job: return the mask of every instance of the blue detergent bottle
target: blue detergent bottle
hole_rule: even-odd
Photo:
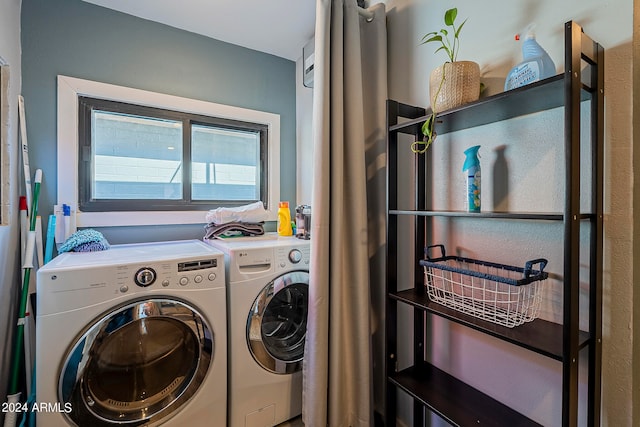
[[[481,167],[478,155],[478,151],[481,145],[476,145],[465,150],[464,153],[466,157],[462,169],[465,173],[466,183],[466,206],[467,212],[481,212]]]
[[[526,85],[530,83],[554,76],[556,73],[556,68],[554,62],[548,54],[537,42],[535,38],[534,25],[530,24],[527,28],[522,47],[523,61],[512,68],[505,81],[504,91],[505,91]],[[517,41],[520,35],[516,35]]]

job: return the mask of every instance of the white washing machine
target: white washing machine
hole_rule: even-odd
[[[113,245],[110,249],[99,252],[60,254],[37,272],[36,372],[37,376],[37,404],[48,406],[37,414],[38,425],[45,427],[76,425],[93,427],[154,425],[179,426],[226,426],[226,390],[227,367],[226,300],[224,258],[221,252],[197,240],[141,244]]]
[[[302,366],[307,319],[310,248],[309,241],[268,233],[258,237],[244,237],[206,241],[224,252],[227,278],[229,353],[228,389],[229,427],[270,427],[302,414]]]

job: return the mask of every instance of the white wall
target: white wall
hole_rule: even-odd
[[[313,102],[313,89],[303,86],[303,59],[301,56],[296,63],[296,204],[311,204],[312,177],[313,163],[312,118]]]
[[[605,228],[602,419],[605,426],[632,426],[631,394],[632,324],[632,206],[632,119],[632,0],[569,0],[562,2],[550,0],[512,2],[459,0],[453,4],[441,1],[386,0],[389,41],[389,97],[398,101],[428,107],[428,74],[446,58],[443,53],[433,54],[435,47],[418,45],[423,34],[442,28],[443,11],[455,5],[459,11],[459,20],[470,18],[461,32],[462,45],[458,59],[474,60],[479,63],[488,94],[501,92],[506,74],[521,59],[520,46],[512,37],[530,22],[536,22],[537,39],[553,58],[561,73],[564,69],[564,23],[572,19],[605,48]],[[492,209],[492,167],[497,157],[497,150],[504,145],[509,170],[507,203],[511,209],[559,210],[563,199],[557,190],[562,187],[564,170],[560,141],[563,137],[563,110],[558,109],[505,123],[499,123],[439,137],[432,148],[436,175],[435,196],[441,207],[461,208],[460,173],[463,149],[480,143],[483,166],[483,208]],[[544,425],[560,425],[560,364],[511,345],[442,320],[436,322],[431,332],[436,339],[428,357],[437,365]],[[519,265],[528,259],[545,255],[550,261],[548,269],[556,276],[545,295],[542,317],[558,322],[561,308],[558,275],[562,275],[561,227],[545,224],[502,223],[498,221],[438,220],[436,238],[447,244],[450,253],[460,251],[475,257]],[[411,164],[411,154],[407,146],[406,161]]]
[[[9,113],[8,122],[0,123],[0,130],[2,137],[7,139],[0,144],[2,152],[2,167],[9,172],[2,177],[2,192],[8,195],[7,201],[8,205],[4,211],[9,213],[8,221],[3,221],[6,225],[0,225],[0,343],[3,343],[0,352],[0,395],[4,401],[8,379],[12,346],[7,344],[13,335],[16,307],[12,303],[15,299],[20,288],[18,258],[18,197],[19,185],[18,164],[19,160],[18,139],[18,122],[17,101],[21,86],[20,23],[20,0],[0,0],[0,64],[8,65],[10,70],[9,93]]]

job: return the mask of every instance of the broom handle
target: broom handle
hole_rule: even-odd
[[[24,336],[24,326],[26,310],[29,293],[29,285],[31,266],[25,267],[17,325],[16,338],[12,361],[9,395],[17,394],[18,390],[19,374],[22,355]],[[38,203],[40,188],[42,180],[42,173],[41,169],[37,169],[35,174],[34,185],[34,191],[30,216],[30,221],[29,236],[27,245],[26,256],[27,264],[33,264],[28,261],[33,259],[34,251],[35,233],[36,217],[38,209]]]

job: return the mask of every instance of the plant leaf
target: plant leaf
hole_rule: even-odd
[[[427,122],[426,120],[422,127],[422,132],[425,136],[429,137],[431,133],[431,130],[428,124],[428,120]]]
[[[450,49],[445,46],[440,46],[435,52],[434,50],[434,54],[442,50],[446,50],[445,51],[450,58],[451,54]]]
[[[445,12],[444,20],[445,24],[449,26],[453,26],[453,24],[457,15],[457,8],[453,8],[448,10]]]
[[[424,123],[422,127],[422,132],[425,136],[429,137],[431,136],[433,132],[434,117],[432,114]]]
[[[442,37],[438,35],[432,37],[427,40],[423,41],[422,44],[423,44],[436,41],[441,42],[442,42]]]
[[[439,33],[435,32],[430,32],[426,34],[422,37],[421,41],[422,39],[423,41],[429,37],[434,36],[432,35],[436,35]]]
[[[467,21],[467,19],[466,18],[458,28],[455,34],[455,38],[457,39],[459,35],[460,31],[464,25]]]

